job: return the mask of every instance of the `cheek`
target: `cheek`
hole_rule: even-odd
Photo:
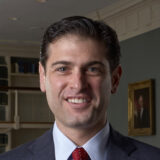
[[[100,80],[96,80],[91,82],[93,90],[96,92],[99,92],[101,89],[101,85],[102,85]]]
[[[66,80],[63,78],[52,77],[48,78],[47,84],[48,88],[47,86],[48,90],[51,90],[49,91],[53,93],[51,94],[58,94],[58,95],[62,92],[66,85]]]
[[[110,92],[111,88],[111,81],[106,79],[97,79],[90,82],[90,83],[92,86],[92,88],[94,91],[95,92],[98,94],[105,94],[109,92]]]
[[[51,79],[47,79],[46,84],[46,95],[49,106],[53,113],[55,112],[55,108],[60,105],[62,101],[61,101],[63,97],[64,83],[64,82],[59,79],[58,80],[54,78],[49,78]]]
[[[99,102],[103,94],[104,86],[102,82],[103,81],[99,79],[95,79],[93,80],[92,80],[88,83],[90,83],[91,91],[94,97],[94,100]]]

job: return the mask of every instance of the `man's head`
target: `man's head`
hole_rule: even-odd
[[[48,57],[49,56],[47,51],[48,49],[49,44],[53,43],[57,40],[67,35],[72,34],[79,36],[83,36],[85,38],[90,38],[102,43],[105,47],[106,51],[106,58],[108,59],[110,66],[112,72],[119,64],[120,58],[120,48],[116,33],[113,29],[104,23],[100,21],[95,21],[85,17],[77,16],[73,16],[75,17],[71,17],[65,18],[49,26],[44,35],[41,47],[40,60],[40,61],[44,68],[45,68]]]
[[[140,108],[143,108],[144,106],[144,102],[143,95],[140,95],[138,99],[138,103]]]
[[[121,66],[119,65],[120,51],[119,45],[116,34],[110,27],[101,22],[95,21],[82,17],[71,17],[65,19],[50,26],[45,33],[43,43],[42,43],[40,63],[39,67],[40,75],[40,86],[42,91],[46,93],[48,103],[50,108],[54,114],[58,127],[65,132],[69,129],[83,130],[87,131],[91,130],[93,135],[105,125],[106,121],[106,112],[109,102],[111,93],[115,93],[117,89],[121,75]]]

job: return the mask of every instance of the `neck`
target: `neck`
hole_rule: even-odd
[[[83,145],[90,139],[94,136],[103,128],[104,128],[104,127],[106,123],[106,121],[102,123],[102,122],[96,124],[96,126],[92,126],[87,128],[81,128],[83,127],[76,128],[78,127],[74,128],[70,127],[62,126],[60,123],[56,122],[57,126],[65,136],[66,136],[73,142],[78,146],[82,146]]]

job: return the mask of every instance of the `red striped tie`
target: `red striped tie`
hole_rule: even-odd
[[[73,160],[90,160],[88,153],[81,147],[82,148],[77,148],[72,152],[72,156]]]

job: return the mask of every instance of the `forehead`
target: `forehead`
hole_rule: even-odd
[[[49,58],[58,56],[62,58],[62,57],[76,56],[80,57],[84,55],[87,56],[91,56],[97,58],[107,58],[107,53],[105,45],[103,43],[96,40],[92,38],[78,35],[72,34],[68,34],[64,36],[63,36],[49,44],[48,49],[48,54]]]

